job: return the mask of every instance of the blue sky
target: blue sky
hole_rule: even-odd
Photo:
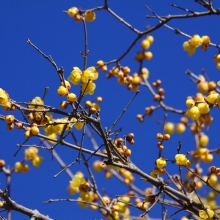
[[[86,0],[64,1],[26,1],[20,2],[14,0],[0,2],[1,37],[0,46],[1,50],[0,81],[0,87],[8,92],[11,98],[17,101],[28,101],[37,96],[42,96],[45,86],[50,87],[45,101],[47,105],[58,107],[60,102],[65,99],[58,96],[56,91],[59,84],[59,79],[52,65],[31,47],[26,42],[27,37],[46,54],[51,55],[59,67],[63,66],[65,70],[65,77],[67,78],[73,66],[83,69],[83,60],[79,52],[84,51],[83,30],[83,23],[77,23],[63,12],[73,6],[86,9],[102,6],[103,1],[99,0],[90,1]],[[194,56],[188,57],[187,53],[182,49],[182,45],[186,38],[163,27],[151,33],[155,40],[150,50],[153,54],[153,60],[144,62],[144,67],[148,68],[150,72],[149,82],[162,79],[162,86],[165,90],[165,103],[179,109],[186,109],[185,102],[186,96],[195,95],[198,90],[194,84],[185,73],[188,68],[196,74],[201,74],[201,69],[205,68],[211,80],[218,81],[220,77],[213,60],[214,55],[219,51],[211,46],[206,53],[199,48]],[[44,156],[44,162],[38,170],[32,166],[30,172],[23,174],[14,173],[12,177],[12,199],[23,205],[33,209],[38,209],[41,213],[46,214],[55,219],[101,219],[102,217],[98,212],[80,209],[77,204],[67,203],[41,204],[51,198],[78,198],[69,196],[66,190],[70,179],[64,172],[54,180],[53,176],[61,169],[56,161],[51,159],[49,152],[41,150],[39,154]],[[145,107],[156,104],[152,99],[150,92],[142,86],[141,91],[115,128],[123,127],[122,136],[130,132],[135,132],[135,145],[131,146],[132,152],[131,158],[140,168],[149,173],[154,167],[154,162],[157,158],[158,152],[155,135],[162,130],[162,126],[156,123],[156,119],[163,120],[164,111],[158,110],[151,118],[147,118],[143,123],[139,123],[134,117],[139,113],[143,113]],[[101,59],[107,62],[120,56],[128,47],[135,37],[134,33],[105,11],[96,11],[97,20],[91,23],[87,23],[89,52],[88,61],[88,67],[96,64],[97,60]],[[142,31],[148,26],[153,26],[159,21],[155,19],[146,19],[145,16],[150,14],[144,5],[147,5],[160,15],[185,13],[170,6],[173,1],[138,1],[124,0],[118,1],[114,0],[108,5],[112,10],[136,28]],[[96,90],[94,96],[87,95],[83,100],[92,100],[100,94],[103,98],[100,115],[103,127],[109,127],[121,112],[134,93],[117,83],[116,79],[107,80],[104,73],[100,72]],[[200,18],[170,21],[169,25],[180,30],[189,35],[209,35],[213,43],[219,44],[219,16],[214,16]],[[13,155],[17,149],[16,145],[24,141],[23,132],[17,130],[7,131],[5,122],[0,122],[0,129],[1,133],[0,158],[5,158],[7,166],[13,167],[15,162],[23,159],[23,150],[14,159]],[[175,135],[166,143],[163,155],[168,158],[173,159],[180,139],[183,143],[183,151],[187,152],[195,147],[193,135],[187,130],[183,135]],[[126,193],[127,189],[116,180],[108,181],[104,180],[104,173],[97,174],[97,182],[100,189],[105,189],[108,195],[113,196]],[[214,108],[213,113],[214,120],[209,131],[205,131],[210,137],[210,148],[216,148],[219,144],[217,132],[219,126],[217,116],[219,110]],[[141,50],[140,40],[126,57],[120,63],[130,68],[132,73],[138,70],[139,65],[134,59],[136,52]],[[67,165],[77,157],[77,152],[60,146],[56,150]],[[192,10],[198,11],[206,11],[202,7],[191,1],[176,1],[175,3]],[[179,122],[180,116],[168,112],[168,121]],[[70,168],[74,174],[79,170],[86,172],[82,164],[77,164]],[[143,189],[150,186],[136,178],[136,185]],[[5,177],[0,173],[0,188],[5,189]],[[29,219],[19,214],[13,212],[13,219]],[[159,205],[153,209],[151,216],[158,217]],[[167,168],[173,175],[176,171],[171,163]],[[79,94],[79,86],[72,86],[72,91]],[[29,144],[40,144],[38,139],[29,140]],[[138,211],[130,209],[133,214],[142,214]],[[86,145],[91,148],[90,142],[86,139]],[[4,110],[0,110],[0,114],[5,114]],[[219,162],[215,161],[215,165],[219,167]],[[97,139],[97,143],[101,144],[101,140]],[[220,7],[217,3],[214,7]],[[78,132],[78,138],[82,132]]]

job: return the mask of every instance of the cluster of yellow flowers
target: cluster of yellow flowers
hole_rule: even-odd
[[[204,36],[200,37],[199,35],[193,35],[190,40],[187,41],[183,43],[183,49],[188,52],[188,55],[191,56],[196,52],[196,48],[200,46],[201,44],[203,50],[207,50],[208,48],[208,46],[210,42],[210,38],[208,36]]]
[[[29,167],[28,164],[25,164],[21,162],[16,162],[14,166],[14,168],[15,172],[24,173],[28,172],[29,171]]]
[[[70,195],[74,195],[76,192],[80,192],[80,188],[81,190],[82,191],[86,191],[83,189],[87,189],[91,187],[90,186],[89,182],[87,182],[85,178],[83,173],[79,171],[75,174],[70,182],[68,189],[68,191]]]
[[[211,153],[210,152],[207,148],[203,148],[199,147],[193,152],[193,157],[194,157],[196,161],[200,160],[206,163],[211,163],[213,160],[213,154]]]
[[[35,147],[32,146],[28,148],[24,151],[25,156],[25,160],[30,160],[33,166],[38,167],[39,167],[43,160],[43,157],[38,155],[38,149]]]
[[[68,189],[67,189],[70,195],[74,195],[76,193],[80,193],[78,200],[78,203],[81,208],[87,208],[88,204],[85,202],[91,202],[97,204],[97,206],[92,204],[90,206],[91,209],[94,210],[98,209],[98,204],[97,202],[99,198],[97,194],[94,193],[91,189],[90,183],[87,181],[82,172],[77,172],[73,177],[69,184]],[[118,198],[118,200],[111,204],[111,199],[107,196],[103,196],[100,202],[101,205],[104,205],[103,202],[108,206],[112,205],[111,206],[112,213],[115,219],[120,219],[119,213],[123,213],[125,216],[129,216],[130,212],[128,208],[128,203],[130,202],[130,198],[127,196],[123,196]],[[102,214],[106,217],[111,219],[111,217],[107,214],[109,213],[104,213]]]
[[[207,210],[199,210],[199,216],[198,220],[209,220],[213,218],[214,216],[214,211],[213,211],[209,208],[205,209]],[[179,220],[189,220],[189,218],[188,218],[184,216],[185,217],[183,217]]]
[[[91,192],[91,187],[89,182],[87,181],[82,172],[77,172],[73,177],[69,184],[68,189],[67,189],[70,195],[74,195],[74,194],[79,192],[80,194],[78,199],[78,203],[81,208],[87,208],[88,206],[88,204],[87,203],[83,203],[83,201],[88,202],[96,202],[98,199],[97,195],[92,191]]]
[[[84,124],[83,122],[77,121],[77,119],[73,117],[73,118],[68,121],[68,118],[53,119],[51,114],[47,114],[48,120],[48,125],[44,126],[43,128],[45,132],[45,135],[50,138],[55,139],[57,138],[57,133],[59,136],[62,132],[64,128],[65,124],[69,124],[66,126],[66,130],[69,130],[70,126],[74,126],[77,130],[83,129],[82,128]],[[54,143],[53,141],[49,141],[49,142]]]
[[[199,210],[199,216],[198,220],[205,220],[212,219],[214,215],[214,211],[210,210],[212,209],[207,208],[206,210]]]
[[[128,185],[134,181],[135,180],[134,177],[131,172],[123,168],[121,168],[118,170],[119,174],[121,174],[124,178],[123,183],[126,185]]]
[[[180,166],[184,166],[189,167],[191,165],[191,161],[188,159],[187,159],[186,155],[182,154],[176,154],[175,156],[176,164]]]
[[[90,67],[86,69],[86,70],[82,72],[78,67],[74,67],[67,80],[75,85],[76,85],[80,83],[81,80],[82,82],[82,84],[81,91],[91,95],[93,94],[96,87],[95,83],[93,81],[97,80],[98,78],[98,72],[96,68],[94,67]]]
[[[148,51],[143,51],[145,52],[137,52],[135,57],[136,61],[142,61],[144,59],[151,60],[153,56],[152,52]],[[149,36],[149,35],[141,42],[141,46],[144,50],[148,50],[152,44],[153,44],[154,40],[153,36]]]
[[[40,166],[43,160],[43,157],[39,156],[38,153],[38,149],[35,147],[32,146],[28,148],[24,151],[25,156],[24,160],[30,160],[33,166],[38,167]],[[16,162],[14,168],[15,172],[24,173],[28,172],[29,171],[29,167],[27,163],[26,165],[23,161],[21,162]]]
[[[117,198],[117,202],[114,203],[111,207],[112,213],[115,219],[115,220],[119,220],[120,219],[120,215],[119,213],[125,214],[123,215],[126,217],[130,215],[130,211],[128,207],[129,207],[130,197],[129,197],[125,195],[126,196],[122,196]],[[112,219],[110,216],[109,219]]]
[[[186,106],[190,109],[186,112],[186,116],[192,119],[192,120],[196,120],[200,118],[201,116],[205,115],[210,112],[210,107],[216,106],[220,107],[220,97],[219,93],[216,92],[216,83],[212,81],[211,82],[207,82],[204,78],[203,76],[199,76],[199,83],[197,84],[198,90],[199,88],[200,93],[197,93],[197,94],[194,98],[190,96],[188,97],[186,101]],[[207,96],[203,96],[202,92],[203,93],[207,93]]]
[[[96,15],[94,11],[92,10],[87,10],[83,15],[82,12],[76,7],[70,7],[72,8],[68,9],[67,13],[70,17],[74,17],[76,22],[80,22],[83,18],[88,22],[91,22],[95,20],[96,19]]]

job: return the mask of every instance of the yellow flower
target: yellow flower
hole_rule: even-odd
[[[214,212],[210,209],[209,208],[207,209],[205,210],[207,211],[203,210],[199,210],[199,217],[202,219],[200,220],[204,219],[202,220],[212,219],[213,215],[214,217]],[[208,216],[207,214],[208,212]]]
[[[175,158],[176,160],[176,164],[182,166],[189,166],[190,162],[184,154],[176,154]]]
[[[162,169],[166,166],[166,160],[162,157],[161,157],[157,159],[156,162],[157,168]]]
[[[79,84],[81,79],[82,72],[78,67],[74,67],[71,73],[70,74],[69,78],[68,76],[68,81],[74,84],[75,85]]]
[[[189,40],[189,44],[195,47],[197,47],[201,45],[202,43],[202,37],[201,39],[199,35],[193,35],[191,39]]]
[[[34,97],[36,98],[32,99],[30,103],[32,104],[43,105],[44,104],[43,100],[39,97]],[[34,108],[37,109],[41,109],[44,107],[42,106],[37,106],[32,105],[28,106],[29,108],[34,109]]]
[[[37,156],[31,161],[33,165],[33,166],[38,167],[40,166],[43,160],[43,157],[39,156]]]
[[[36,157],[38,153],[38,149],[35,147],[32,146],[26,149],[25,150],[24,152],[25,156],[25,160],[32,160]]]
[[[9,97],[7,93],[7,92],[0,88],[0,105],[5,106],[6,106],[7,102],[8,102],[8,97]]]
[[[188,110],[188,116],[193,120],[197,120],[200,116],[201,115],[199,110],[197,106],[196,106],[192,107],[192,108]]]
[[[83,83],[87,83],[89,79],[94,81],[95,80],[98,78],[98,72],[96,68],[94,67],[90,67],[88,68],[83,72],[82,77],[82,81]]]
[[[190,44],[189,41],[187,41],[183,43],[184,52],[185,51],[189,52],[188,53],[188,56],[192,56],[196,51],[196,47]]]
[[[156,177],[160,174],[159,173],[157,169],[155,169],[151,171],[150,176],[154,177],[152,178],[158,178]]]
[[[91,81],[88,83],[82,83],[82,92],[85,92],[85,94],[89,94],[92,95],[93,94],[96,87],[96,84]]]

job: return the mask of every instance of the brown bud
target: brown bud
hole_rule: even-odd
[[[154,101],[158,101],[156,102],[160,101],[160,95],[159,94],[155,94],[154,97]]]
[[[159,88],[158,90],[158,94],[163,95],[165,91],[164,90],[163,88]]]
[[[90,113],[92,114],[96,113],[96,108],[92,107],[90,109]]]
[[[157,86],[160,86],[162,82],[161,80],[157,80],[156,82]]]
[[[134,133],[129,133],[126,138],[128,140],[132,140],[134,137]]]
[[[18,129],[22,128],[23,124],[19,122],[18,122],[16,123],[15,124],[17,129]]]
[[[130,140],[128,140],[129,144],[131,144],[131,145],[135,143],[134,139]]]
[[[153,87],[157,87],[157,83],[155,82],[153,82],[152,85]]]

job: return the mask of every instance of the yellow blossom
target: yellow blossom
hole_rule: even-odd
[[[157,168],[162,169],[166,166],[166,162],[165,158],[161,157],[157,159],[156,162]]]
[[[212,219],[213,215],[214,217],[214,212],[210,209],[209,208],[207,209],[205,210],[207,211],[203,210],[199,210],[199,217],[202,219],[200,220],[204,219],[205,220]]]
[[[0,88],[0,105],[5,106],[6,106],[7,102],[8,102],[8,97],[9,97],[7,93],[7,92]]]

